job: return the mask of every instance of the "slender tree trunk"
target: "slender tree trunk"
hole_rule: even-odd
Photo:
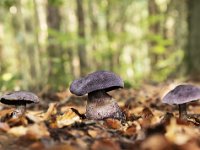
[[[176,18],[174,30],[175,30],[174,36],[175,40],[175,44],[174,42],[176,48],[179,49],[184,49],[186,42],[187,44],[186,37],[187,27],[186,22],[187,24],[187,8],[186,1],[188,0],[184,0],[180,1],[174,1],[177,3],[175,3],[176,5],[175,6],[178,14]]]
[[[70,71],[69,69],[70,75],[71,73],[73,77],[78,78],[78,77],[75,71],[73,64],[74,53],[72,48],[70,47],[69,48],[68,46],[67,51],[68,58],[69,66]]]
[[[199,43],[200,35],[200,29],[199,31],[200,23],[200,12],[199,14],[200,6],[200,1],[198,0],[189,0],[187,1],[188,11],[188,42],[185,51],[185,59],[187,70],[187,74],[192,76],[193,78],[200,79],[199,75],[200,73],[200,57],[199,59],[200,53],[200,41]]]
[[[109,57],[107,58],[108,60],[109,69],[112,71],[114,70],[114,66],[112,58],[113,58],[113,54],[112,49],[110,45],[111,41],[112,43],[112,37],[113,39],[112,34],[114,33],[112,33],[113,31],[111,25],[111,12],[112,8],[111,7],[112,5],[110,0],[107,0],[106,16],[106,28],[108,43],[109,43],[108,46],[109,53]]]
[[[46,51],[47,32],[47,28],[46,13],[46,9],[47,1],[45,0],[42,1],[38,0],[33,0],[34,8],[34,29],[35,49],[35,57],[37,64],[36,63],[37,75],[37,80],[38,90],[40,90],[45,87],[44,86],[46,83],[48,78],[47,75],[48,70],[46,66],[47,65],[47,61],[44,58],[47,52]],[[41,78],[42,77],[44,78]]]
[[[97,38],[95,37],[98,37],[98,24],[96,16],[97,16],[97,5],[95,1],[91,0],[89,0],[88,3],[89,15],[90,21],[91,35],[90,35],[92,39],[91,38],[92,42],[91,46],[92,50],[92,54],[94,54],[95,53],[97,49],[96,44],[96,40]],[[92,56],[91,61],[93,62],[92,66],[93,64],[93,68],[99,69],[98,62],[94,56]]]
[[[77,13],[78,29],[79,40],[78,45],[78,53],[80,64],[80,71],[81,75],[83,75],[87,74],[88,65],[87,62],[87,57],[85,43],[85,22],[83,6],[83,0],[76,0],[77,6]]]
[[[4,72],[4,64],[3,51],[3,45],[2,41],[3,37],[3,34],[2,35],[1,33],[3,33],[3,29],[1,28],[3,28],[3,24],[2,23],[0,19],[0,22],[0,74],[1,76]],[[0,13],[1,16],[3,14],[1,13]]]
[[[39,59],[40,59],[38,51],[38,49],[35,45],[36,42],[35,41],[33,37],[34,29],[38,27],[34,26],[33,27],[34,21],[29,19],[31,18],[30,17],[28,18],[24,18],[25,28],[25,33],[24,35],[26,39],[26,47],[28,62],[28,67],[29,65],[28,72],[27,71],[28,75],[29,73],[28,88],[35,91],[39,91],[41,86],[40,84],[41,72]]]
[[[52,4],[48,4],[47,9],[47,21],[49,30],[54,30],[59,32],[60,31],[60,27],[61,17],[59,11],[59,9],[53,5]],[[53,68],[57,66],[56,65],[54,62],[54,61],[58,55],[59,50],[60,52],[60,47],[57,45],[53,44],[52,40],[53,41],[56,39],[51,35],[49,35],[48,38],[48,46],[47,50],[48,48],[49,62],[49,68],[50,66],[49,75],[48,74],[49,78],[50,81],[54,79],[55,75]]]
[[[18,61],[17,64],[18,72],[21,78],[22,82],[20,86],[24,89],[39,90],[40,85],[41,72],[39,60],[39,56],[38,49],[35,45],[35,41],[33,37],[34,29],[38,27],[33,25],[35,21],[30,18],[31,17],[27,18],[24,14],[23,15],[21,10],[22,4],[20,0],[15,3],[17,9],[17,13],[13,14],[12,19],[12,24],[14,29],[13,31],[16,43],[16,50],[17,48],[16,56]]]
[[[17,67],[18,73],[20,77],[22,82],[21,81],[20,87],[25,88],[23,89],[28,89],[29,87],[30,80],[31,78],[29,72],[28,73],[29,68],[29,64],[27,48],[27,42],[25,37],[26,37],[25,29],[25,25],[23,17],[21,10],[21,2],[20,0],[16,2],[15,5],[17,9],[17,13],[13,14],[12,15],[12,19],[13,33],[15,40],[16,53],[17,61]]]
[[[65,56],[64,51],[61,45],[57,44],[55,44],[55,41],[57,41],[56,37],[52,36],[54,35],[49,35],[48,40],[49,41],[48,46],[49,64],[49,68],[48,81],[52,86],[55,85],[53,88],[58,88],[55,86],[66,84],[63,81],[64,75],[65,77],[64,57]],[[47,19],[48,24],[48,28],[54,32],[60,32],[61,18],[62,20],[61,15],[59,11],[59,6],[49,3],[47,7],[48,14]],[[56,85],[57,84],[59,85]]]
[[[159,10],[155,0],[149,0],[148,3],[148,7],[149,17],[154,18],[152,17],[157,17],[158,13],[159,15]],[[153,67],[157,64],[158,60],[158,55],[152,52],[154,47],[157,43],[154,41],[150,41],[149,44],[150,55],[151,61],[151,67],[153,71],[155,67]],[[150,22],[149,27],[150,34],[154,35],[158,35],[159,34],[159,30],[160,26],[159,22],[155,22],[155,23]],[[152,20],[151,18],[150,20]]]

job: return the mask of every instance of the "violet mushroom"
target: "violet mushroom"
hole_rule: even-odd
[[[113,118],[121,120],[125,120],[125,116],[124,114],[121,110],[117,103],[107,92],[113,90],[124,87],[124,83],[122,79],[118,76],[112,72],[106,71],[97,71],[95,72],[90,74],[85,77],[81,78],[77,80],[74,80],[70,86],[70,92],[78,96],[82,96],[88,93],[88,97],[86,109],[86,117],[89,119],[99,120],[109,118]]]
[[[164,103],[173,104],[178,104],[179,108],[179,118],[183,119],[187,119],[188,117],[187,110],[187,103],[200,99],[200,88],[192,85],[179,85],[174,88],[174,89],[170,91],[163,97],[163,101]]]
[[[32,103],[37,103],[39,102],[39,98],[33,93],[32,92],[20,91],[16,91],[14,92],[8,93],[4,95],[3,94],[0,98],[0,102],[7,105],[15,105],[16,107],[16,109],[11,113],[13,114],[11,114],[13,118],[18,118],[24,115],[26,111],[26,105]]]

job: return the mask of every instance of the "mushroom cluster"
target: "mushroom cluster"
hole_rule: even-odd
[[[12,112],[11,117],[14,118],[18,118],[24,115],[26,111],[26,105],[29,104],[34,103],[38,103],[39,101],[39,99],[34,93],[25,91],[17,91],[13,92],[7,93],[1,96],[0,98],[0,102],[7,105],[12,105],[16,106],[16,109]]]
[[[70,86],[70,92],[78,96],[82,96],[88,93],[88,97],[86,109],[86,116],[88,119],[92,119],[96,120],[110,118],[115,118],[120,120],[124,120],[125,116],[123,112],[121,110],[117,103],[107,92],[113,90],[124,87],[124,83],[122,79],[118,76],[112,72],[106,71],[97,71],[95,72],[90,74],[85,77],[81,78],[77,80],[74,80]]]
[[[82,96],[88,93],[88,97],[86,109],[86,117],[89,119],[100,120],[108,118],[113,118],[121,120],[125,120],[126,119],[125,115],[120,108],[114,98],[106,92],[108,92],[120,88],[124,88],[124,83],[122,79],[117,75],[112,72],[108,71],[97,71],[92,73],[87,75],[88,76],[73,81],[70,86],[70,92],[78,96]],[[187,119],[187,118],[195,115],[187,115],[187,103],[200,99],[200,87],[192,85],[181,84],[177,86],[172,90],[167,93],[163,98],[163,103],[172,104],[177,104],[179,107],[179,118],[183,119]],[[24,115],[26,111],[26,105],[32,103],[39,103],[39,98],[34,93],[25,91],[17,91],[9,93],[0,96],[0,102],[7,105],[13,105],[17,108],[12,112],[11,117],[14,118],[18,118]]]
[[[169,104],[177,104],[179,107],[179,118],[183,119],[187,119],[188,117],[187,110],[187,103],[192,102],[190,101],[195,101],[199,99],[200,99],[200,87],[199,87],[192,85],[186,85],[182,84],[184,85],[179,85],[177,86],[172,90],[167,93],[163,98],[163,102]]]

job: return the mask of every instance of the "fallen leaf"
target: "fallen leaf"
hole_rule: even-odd
[[[26,117],[30,122],[37,123],[44,121],[44,118],[41,116],[42,112],[30,112],[30,111],[26,113]]]
[[[0,130],[3,131],[7,132],[10,128],[10,127],[7,123],[1,122],[0,123]]]
[[[97,130],[88,130],[88,134],[93,138],[96,138],[98,135],[99,134]]]
[[[55,103],[51,103],[50,102],[49,107],[47,111],[44,115],[43,119],[46,120],[48,120],[49,119],[51,115],[53,115],[57,113],[56,106],[58,105]]]
[[[33,150],[45,150],[45,149],[44,145],[40,142],[35,142],[29,146],[28,149]]]
[[[23,126],[19,126],[15,127],[12,127],[9,131],[8,129],[8,133],[16,136],[24,136],[27,132],[28,128]]]
[[[42,123],[38,124],[34,124],[28,127],[27,132],[26,130],[26,135],[25,135],[27,138],[35,140],[43,138],[49,137],[50,134],[49,133],[47,127],[43,124],[45,123]]]
[[[109,128],[114,129],[120,129],[121,125],[122,126],[120,121],[116,119],[109,118],[105,120],[104,125]]]
[[[110,139],[104,139],[96,141],[92,144],[91,149],[92,150],[120,150],[120,147],[118,143],[113,141]]]
[[[196,138],[200,135],[199,132],[198,128],[197,128],[183,124],[177,124],[177,122],[176,118],[172,118],[169,125],[166,127],[166,131],[165,135],[169,141],[173,142],[179,145],[184,144],[192,138]]]
[[[159,135],[155,135],[151,136],[148,138],[143,142],[142,141],[141,148],[143,150],[163,150],[172,149],[170,142],[162,135],[158,134]]]
[[[11,114],[14,110],[14,108],[8,108],[10,109],[5,109],[0,111],[0,121],[4,122],[10,119]]]
[[[196,139],[190,139],[188,142],[180,146],[180,149],[183,150],[200,150],[200,148],[199,141]]]
[[[10,126],[15,126],[24,125],[24,126],[28,125],[28,122],[26,118],[24,117],[26,116],[22,116],[18,118],[11,118],[8,120],[7,121]]]
[[[71,125],[75,123],[76,122],[80,122],[81,120],[79,116],[70,109],[68,109],[64,114],[56,116],[56,118],[55,122],[51,123],[52,128],[53,127],[62,128],[62,127]]]
[[[68,144],[59,144],[57,145],[56,145],[50,148],[46,148],[45,150],[79,150],[75,148]]]
[[[124,133],[124,135],[131,136],[135,135],[137,130],[137,126],[134,124],[132,124],[132,125],[128,127]]]

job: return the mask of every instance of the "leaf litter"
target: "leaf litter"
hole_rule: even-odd
[[[102,120],[87,120],[84,114],[86,103],[86,97],[77,97],[69,94],[69,91],[54,93],[45,92],[40,94],[41,100],[42,102],[36,107],[28,106],[30,107],[25,116],[14,120],[9,116],[13,110],[12,108],[0,104],[0,149],[5,150],[10,149],[29,150],[66,150],[64,149],[73,150],[85,149],[98,150],[104,149],[107,150],[134,149],[132,150],[162,150],[167,149],[182,150],[191,149],[196,150],[200,149],[200,143],[199,120],[197,119],[180,120],[178,116],[177,106],[172,106],[162,103],[161,99],[166,90],[170,86],[160,85],[155,86],[149,85],[145,85],[140,89],[124,89],[111,92],[110,93],[118,102],[118,103],[126,115],[126,121],[121,122],[120,120],[110,118]],[[198,115],[200,109],[199,102],[189,103],[188,109],[189,113]]]

